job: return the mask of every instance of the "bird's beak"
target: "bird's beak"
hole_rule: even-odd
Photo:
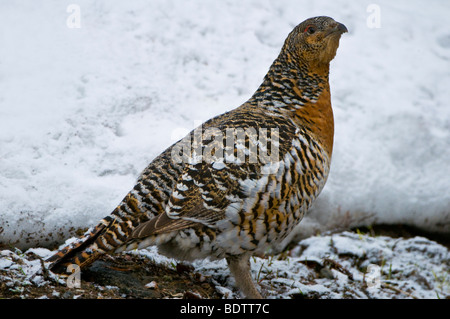
[[[337,22],[334,24],[330,25],[329,29],[326,31],[325,36],[326,37],[333,34],[337,34],[341,35],[342,34],[348,32],[348,31],[347,27],[344,24]]]
[[[336,27],[334,28],[338,29],[336,30],[342,33],[344,33],[348,32],[348,31],[347,27],[343,24],[338,22]]]

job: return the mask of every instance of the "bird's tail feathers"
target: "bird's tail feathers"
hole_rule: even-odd
[[[67,272],[69,265],[74,264],[78,265],[82,269],[90,265],[103,254],[108,252],[98,248],[98,239],[111,227],[115,220],[109,221],[105,218],[96,226],[93,229],[86,232],[84,236],[74,242],[67,245],[60,249],[53,255],[46,260],[47,262],[51,262],[49,269],[54,272],[62,274]]]

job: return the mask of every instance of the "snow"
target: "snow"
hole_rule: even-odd
[[[447,1],[377,1],[380,11],[380,28],[370,28],[367,23],[369,1],[300,1],[296,0],[204,1],[137,0],[130,2],[81,0],[73,2],[53,0],[21,1],[4,0],[0,5],[0,244],[25,248],[59,244],[82,228],[91,227],[111,211],[132,187],[141,170],[164,149],[188,131],[209,118],[238,106],[251,96],[279,51],[286,36],[295,25],[311,16],[328,15],[347,26],[349,33],[343,35],[336,59],[332,63],[330,79],[336,127],[334,153],[329,181],[314,208],[297,230],[293,237],[304,238],[319,231],[378,223],[403,223],[431,231],[450,233],[450,109],[448,102],[450,98],[450,29],[445,23],[450,6]],[[80,28],[68,28],[67,21],[71,14],[66,10],[74,2],[80,10]]]
[[[259,258],[252,258],[252,274],[254,279],[259,282],[267,298],[291,298],[295,296],[341,299],[342,298],[378,298],[382,299],[397,298],[441,298],[450,295],[450,288],[447,277],[450,264],[450,257],[448,249],[428,239],[417,237],[409,239],[382,237],[373,237],[346,232],[319,237],[315,236],[301,241],[292,256],[263,259]],[[223,260],[218,262],[196,262],[197,270],[206,275],[211,275],[223,283],[225,277],[230,286],[221,288],[231,290],[235,281],[227,275],[226,264]],[[370,266],[379,268],[380,287],[368,287],[368,270]],[[227,297],[240,297],[239,292]],[[318,272],[317,267],[322,268]]]
[[[0,254],[0,282],[11,290],[22,292],[26,286],[34,285],[34,286],[39,287],[47,285],[49,281],[56,282],[64,286],[65,281],[54,274],[46,270],[43,260],[51,255],[51,251],[41,248],[39,249],[30,249],[24,253],[17,249],[14,251],[6,250],[2,250]],[[44,277],[44,273],[47,278],[46,280]]]
[[[380,236],[374,237],[364,234],[342,232],[338,234],[310,237],[301,241],[288,255],[279,255],[263,258],[251,257],[252,275],[265,297],[270,299],[309,298],[339,299],[348,298],[360,299],[423,298],[430,299],[450,297],[450,254],[448,248],[423,237],[414,237],[409,239]],[[47,287],[40,298],[77,298],[77,295],[66,293],[62,296],[54,290],[55,285],[65,286],[67,278],[58,276],[47,270],[48,264],[42,261],[53,253],[49,249],[33,248],[23,252],[17,249],[0,251],[0,280],[8,289],[24,298],[28,296],[30,287]],[[216,261],[200,260],[193,263],[194,270],[205,280],[213,283],[218,293],[224,298],[242,298],[240,292],[236,290],[234,278],[230,274],[225,260]],[[159,254],[155,246],[147,249],[126,252],[147,259],[147,263],[162,267],[173,268],[177,261]],[[144,285],[150,289],[158,289],[158,279]],[[119,288],[110,286],[99,287],[100,291]]]
[[[361,299],[374,298],[382,299],[399,298],[444,298],[450,294],[448,278],[450,263],[450,255],[447,248],[425,238],[417,237],[406,239],[381,236],[377,237],[347,232],[324,236],[315,236],[302,240],[290,256],[284,257],[280,256],[270,257],[266,259],[252,258],[252,275],[262,288],[266,298],[290,298],[294,297],[336,299],[349,298]],[[235,291],[227,298],[241,297],[240,293],[233,290],[234,280],[228,273],[225,261],[206,262],[202,261],[194,263],[197,270],[206,275],[212,276],[219,282],[227,282],[225,287],[219,285],[216,289]],[[379,286],[371,286],[368,273],[371,266],[379,268]]]

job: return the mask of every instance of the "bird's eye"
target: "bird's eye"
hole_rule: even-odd
[[[312,25],[309,25],[305,28],[304,33],[313,34],[316,32],[316,27]]]

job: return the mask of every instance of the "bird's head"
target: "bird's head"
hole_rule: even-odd
[[[289,35],[285,43],[285,49],[289,51],[302,60],[310,64],[323,64],[328,65],[335,56],[339,45],[339,41],[342,34],[348,31],[346,27],[342,24],[329,17],[323,16],[308,19],[298,25]]]

